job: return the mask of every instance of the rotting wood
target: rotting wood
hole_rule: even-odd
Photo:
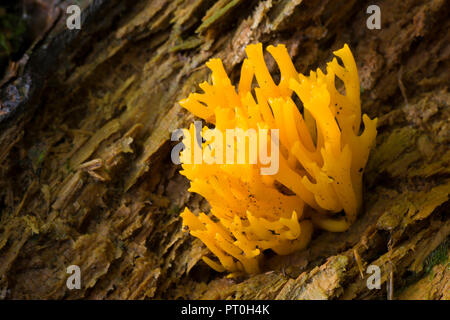
[[[383,16],[382,30],[368,30],[365,26],[367,2],[341,1],[251,1],[248,6],[234,0],[227,6],[221,1],[197,0],[121,1],[84,1],[80,3],[88,18],[80,32],[71,34],[64,28],[64,20],[60,18],[47,36],[35,47],[21,73],[0,88],[2,105],[8,101],[15,111],[1,115],[0,150],[0,298],[105,299],[196,298],[272,299],[276,298],[387,299],[387,282],[393,281],[392,298],[449,299],[448,242],[450,231],[448,213],[450,136],[449,123],[449,9],[444,0],[401,2],[379,1]],[[227,279],[205,267],[200,257],[208,252],[202,244],[182,231],[178,212],[185,206],[207,210],[209,205],[197,195],[187,192],[188,184],[170,161],[170,132],[189,123],[193,118],[180,108],[176,101],[197,89],[195,85],[210,75],[203,65],[210,57],[220,57],[235,81],[244,55],[244,45],[256,42],[286,44],[298,71],[303,72],[322,65],[336,49],[348,42],[354,53],[360,74],[363,112],[380,119],[377,143],[365,171],[364,210],[350,230],[344,233],[317,233],[308,249],[286,256],[267,256],[263,273],[246,279]],[[87,286],[75,292],[65,288],[66,266],[80,264]],[[365,268],[373,263],[382,269],[382,290],[367,290]],[[95,159],[104,165],[87,173],[81,166]],[[429,265],[437,251],[441,258]],[[269,66],[275,75],[276,67],[272,61]]]

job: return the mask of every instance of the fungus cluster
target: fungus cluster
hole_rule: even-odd
[[[261,168],[268,164],[260,160],[250,161],[249,151],[252,141],[232,145],[234,161],[241,155],[246,159],[245,163],[224,161],[226,156],[217,147],[227,145],[225,135],[197,142],[197,147],[213,156],[216,161],[212,163],[197,163],[190,161],[195,149],[197,133],[193,124],[182,143],[195,146],[181,151],[182,172],[191,182],[189,191],[202,195],[211,205],[210,215],[204,213],[194,214],[187,207],[182,213],[183,227],[202,241],[217,258],[202,257],[204,261],[217,271],[227,271],[233,274],[245,273],[252,274],[259,272],[259,260],[264,250],[269,249],[281,255],[306,247],[315,227],[335,232],[346,231],[355,220],[362,203],[362,179],[363,171],[376,136],[376,119],[372,120],[366,115],[362,115],[363,129],[361,123],[360,88],[356,65],[348,45],[333,53],[343,61],[343,67],[335,58],[327,64],[326,74],[319,69],[306,76],[297,72],[284,45],[266,47],[268,52],[273,56],[280,70],[280,81],[276,85],[265,63],[261,44],[253,44],[246,47],[247,58],[243,62],[237,89],[233,86],[220,59],[211,59],[206,64],[212,72],[212,83],[204,82],[199,85],[204,93],[191,93],[188,98],[180,101],[181,105],[196,116],[213,125],[216,130],[223,132],[228,129],[256,130],[259,143],[257,149],[266,148],[279,153],[278,171],[272,175],[261,175]],[[271,135],[264,140],[260,132],[274,132],[275,128],[279,134],[277,140]],[[342,80],[344,87],[336,89],[336,77]],[[303,106],[295,104],[300,99]],[[203,134],[209,128],[203,127]]]

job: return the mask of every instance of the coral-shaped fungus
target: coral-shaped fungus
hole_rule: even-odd
[[[196,215],[187,208],[181,213],[184,228],[203,242],[218,259],[203,258],[206,263],[217,271],[227,271],[233,274],[244,273],[253,274],[259,272],[259,261],[262,251],[269,249],[282,255],[304,248],[310,240],[314,227],[336,232],[346,231],[355,220],[362,203],[362,179],[363,171],[376,136],[376,121],[363,114],[364,131],[361,127],[360,89],[357,69],[352,53],[347,45],[333,53],[343,61],[342,67],[335,58],[327,64],[326,75],[319,69],[307,76],[297,72],[284,45],[270,46],[266,49],[275,59],[281,74],[279,84],[275,83],[266,66],[261,44],[253,44],[246,47],[247,58],[243,62],[237,92],[228,77],[220,59],[211,59],[206,64],[212,72],[212,84],[205,82],[199,84],[204,93],[193,93],[179,103],[185,108],[223,132],[227,129],[279,129],[279,169],[275,175],[261,175],[260,168],[264,166],[261,162],[240,164],[218,163],[193,163],[185,160],[193,155],[193,148],[187,148],[181,153],[182,173],[192,182],[189,191],[199,193],[209,202],[211,209],[210,216],[203,213]],[[344,82],[345,94],[341,94],[335,87],[336,76]],[[205,141],[201,147],[203,151],[211,150],[212,141]],[[190,139],[196,140],[195,126],[190,125]],[[236,155],[249,149],[249,140],[244,149],[235,147]],[[302,110],[293,100],[295,93],[303,104]],[[195,145],[195,141],[184,141],[184,145]],[[252,85],[255,77],[258,85]]]

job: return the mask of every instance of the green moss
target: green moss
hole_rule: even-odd
[[[217,21],[222,17],[229,11],[240,3],[243,0],[232,0],[227,4],[223,6],[220,5],[220,2],[225,3],[228,1],[219,1],[217,4],[210,9],[215,11],[211,14],[210,13],[210,12],[207,13],[206,18],[201,25],[197,28],[196,33],[200,33],[207,28]],[[219,8],[215,10],[215,8],[213,7],[219,7]]]
[[[450,245],[450,238],[448,238],[444,241],[432,252],[430,254],[426,259],[424,263],[424,269],[426,273],[428,273],[432,270],[435,265],[442,264],[446,263],[448,260],[448,253]]]
[[[4,6],[0,6],[0,79],[6,70],[8,65],[11,60],[17,61],[22,56],[27,37],[27,25],[18,12],[18,4],[11,4],[6,7]]]
[[[70,161],[71,160],[67,160],[65,166],[65,168],[68,174],[69,173],[73,172],[75,171],[71,168]]]
[[[174,52],[186,50],[193,49],[197,47],[203,43],[203,40],[200,39],[196,37],[191,37],[180,43],[175,45],[169,49],[169,52]]]
[[[180,212],[180,207],[177,205],[173,205],[168,209],[168,213],[171,215],[178,215]]]
[[[373,152],[368,162],[366,172],[378,172],[386,171],[390,167],[395,167],[395,162],[398,161],[402,162],[401,156],[409,150],[415,148],[418,135],[417,130],[410,127],[405,127],[403,128],[397,129],[387,135],[384,135],[384,140]]]
[[[20,16],[13,13],[8,13],[4,7],[0,7],[0,54],[5,54],[10,55],[16,53],[19,49],[23,41],[27,28],[25,20],[20,17]]]

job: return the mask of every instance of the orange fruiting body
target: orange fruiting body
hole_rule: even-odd
[[[197,215],[186,208],[182,214],[184,228],[188,227],[192,235],[200,239],[219,260],[203,257],[205,262],[217,271],[227,271],[233,274],[243,273],[252,274],[259,272],[259,260],[263,251],[269,248],[279,254],[287,254],[306,247],[311,238],[313,226],[335,232],[346,231],[355,220],[362,204],[362,174],[376,136],[376,121],[363,114],[364,130],[361,130],[361,113],[359,80],[355,61],[348,45],[333,53],[343,61],[342,67],[335,58],[327,64],[326,74],[319,69],[307,76],[297,72],[284,45],[270,46],[266,49],[274,58],[280,70],[280,81],[276,85],[265,63],[261,44],[253,44],[246,47],[247,58],[242,65],[238,90],[232,84],[220,59],[211,59],[205,64],[212,70],[212,84],[205,82],[199,84],[204,93],[193,93],[179,103],[196,116],[214,125],[216,130],[224,132],[228,129],[256,130],[260,142],[262,129],[268,132],[279,129],[279,148],[274,150],[272,135],[267,140],[272,152],[279,150],[279,169],[274,175],[261,175],[260,169],[266,165],[260,161],[249,163],[250,140],[238,147],[238,142],[233,146],[235,159],[244,151],[247,163],[227,163],[224,155],[215,150],[214,155],[222,160],[215,163],[194,163],[185,160],[192,157],[195,147],[186,149],[181,153],[182,173],[192,182],[189,191],[201,194],[211,204],[211,215],[201,213]],[[200,144],[204,152],[227,144],[224,133],[217,141],[207,141]],[[190,138],[185,140],[185,145],[195,145],[195,126],[189,128]],[[336,76],[344,82],[345,95],[339,92],[335,84]],[[304,106],[302,112],[293,100],[295,93]],[[251,87],[255,77],[258,86]]]

